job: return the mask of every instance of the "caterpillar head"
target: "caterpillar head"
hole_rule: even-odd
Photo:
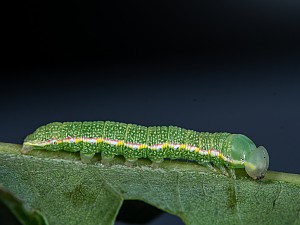
[[[262,146],[256,147],[252,140],[251,140],[247,137],[244,135],[238,134],[236,134],[231,137],[232,148],[231,157],[237,165],[233,165],[237,168],[240,167],[245,167],[245,169],[248,175],[254,179],[261,179],[264,177],[269,165],[269,156],[267,150]]]
[[[35,134],[31,134],[29,135],[25,138],[25,139],[23,143],[23,146],[21,150],[21,153],[25,154],[34,149],[41,149],[43,148],[39,146],[40,144],[39,140],[36,139],[34,135]]]
[[[251,151],[247,156],[244,163],[247,174],[251,177],[255,179],[261,179],[264,177],[269,165],[269,156],[267,151],[263,146],[259,146],[259,147]]]

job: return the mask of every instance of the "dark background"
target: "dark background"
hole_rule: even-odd
[[[10,2],[2,7],[1,44],[0,125],[0,140],[4,142],[22,143],[25,136],[41,125],[54,121],[110,120],[147,125],[175,125],[199,131],[224,131],[247,134],[257,145],[263,145],[268,149],[270,156],[270,169],[283,172],[300,173],[298,141],[300,107],[299,103],[300,93],[299,62],[300,44],[300,3],[296,1],[266,1],[229,1],[225,2],[203,1],[152,0],[138,1],[53,1],[42,1]],[[171,217],[160,223],[165,224],[175,218]]]

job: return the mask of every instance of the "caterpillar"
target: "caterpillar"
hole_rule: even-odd
[[[235,169],[240,168],[244,168],[249,176],[254,179],[261,179],[264,177],[269,165],[269,158],[267,150],[263,146],[257,147],[249,138],[242,134],[220,133],[198,132],[174,126],[156,126],[148,127],[132,124],[127,124],[119,122],[105,121],[96,121],[92,122],[54,122],[40,127],[25,138],[22,149],[22,153],[26,153],[32,150],[37,150],[42,149],[52,151],[57,151],[80,152],[81,161],[88,164],[95,154],[101,152],[102,160],[111,160],[117,155],[123,155],[127,162],[133,163],[139,158],[148,158],[154,163],[159,164],[165,159],[185,159],[191,161],[195,161],[200,164],[208,167],[216,172],[216,169],[225,174],[228,175],[227,169],[231,175],[235,178]]]

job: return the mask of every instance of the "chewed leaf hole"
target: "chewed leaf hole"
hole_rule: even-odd
[[[117,221],[115,225],[122,225],[139,224],[152,225],[156,224],[175,225],[184,225],[180,218],[174,215],[168,214],[161,210],[142,201],[134,200],[125,200],[119,212],[117,217]]]

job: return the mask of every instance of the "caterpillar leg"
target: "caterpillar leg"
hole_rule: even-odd
[[[219,173],[216,169],[212,164],[211,162],[201,162],[200,164],[204,166],[205,167],[206,167],[211,171],[215,173]]]
[[[125,165],[130,167],[135,166],[138,159],[138,158],[142,158],[142,154],[141,150],[135,149],[137,150],[130,149],[132,148],[125,147],[123,151],[123,152],[122,156],[123,155],[126,161],[125,160]]]
[[[152,162],[151,166],[155,168],[159,167],[160,163],[162,163],[164,160],[164,152],[162,151],[158,151],[150,150],[147,155],[148,157]]]
[[[216,165],[209,161],[205,161],[201,160],[202,161],[198,161],[198,163],[205,167],[206,167],[211,171],[217,174],[220,174],[221,173],[226,176],[230,176],[229,175],[225,167],[226,166],[220,165]]]
[[[151,160],[152,162],[151,167],[155,168],[159,168],[160,164],[165,160],[163,159],[158,159],[156,160]]]
[[[23,146],[21,150],[21,154],[26,154],[32,150],[33,149],[32,146],[24,145]]]
[[[84,163],[90,163],[95,154],[96,153],[85,153],[81,151],[80,152],[81,161]]]
[[[125,164],[127,166],[131,167],[135,166],[138,159],[139,158],[124,158],[126,159]]]
[[[114,155],[110,154],[106,154],[108,153],[106,151],[102,151],[101,154],[101,163],[105,165],[110,165],[113,159],[114,159]]]
[[[235,170],[233,168],[229,168],[229,173],[230,177],[233,177],[231,178],[236,179],[236,177]]]
[[[223,175],[228,176],[229,176],[229,175],[225,167],[226,166],[221,165],[217,165],[219,166],[216,166],[221,172]]]

